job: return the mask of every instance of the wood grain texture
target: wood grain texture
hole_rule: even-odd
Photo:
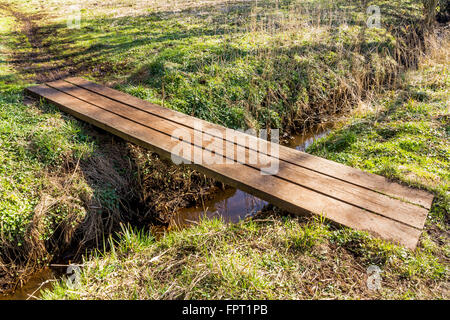
[[[323,175],[327,175],[377,192],[386,194],[421,206],[430,210],[433,199],[433,195],[423,190],[413,189],[391,181],[381,176],[369,173],[318,157],[286,147],[280,145],[280,157],[282,161],[288,162],[317,172]],[[226,128],[222,126],[204,121],[151,103],[126,94],[122,92],[79,78],[72,77],[64,80],[91,91],[135,108],[140,109],[172,121],[182,126],[194,128],[194,121],[200,121],[205,129],[213,129],[225,132]],[[267,144],[267,150],[270,150],[270,142],[264,141],[262,143]],[[239,131],[235,134],[242,134]],[[250,139],[255,138],[250,136]]]
[[[30,88],[28,92],[35,96],[44,98],[60,107],[61,110],[123,138],[158,153],[164,157],[170,158],[172,150],[180,143],[190,151],[190,158],[184,160],[201,159],[206,151],[214,151],[214,158],[222,161],[211,163],[203,162],[194,164],[195,168],[215,178],[259,197],[293,213],[302,214],[306,212],[321,215],[337,223],[360,230],[367,231],[378,237],[398,243],[412,249],[416,246],[432,200],[432,195],[391,182],[384,178],[288,148],[280,146],[280,166],[276,175],[262,175],[261,172],[267,165],[258,161],[252,163],[232,161],[228,154],[221,150],[241,148],[246,160],[252,158],[261,159],[273,158],[273,155],[240,145],[238,141],[232,141],[224,134],[214,134],[214,132],[225,133],[226,128],[155,105],[106,87],[78,78],[70,78]],[[199,132],[194,125],[195,121],[201,121],[202,125],[210,141],[196,141],[195,137]],[[192,139],[180,142],[171,136],[175,130]],[[270,142],[258,138],[258,143],[265,143],[270,149]],[[247,139],[257,139],[249,135]],[[244,134],[236,131],[235,134]]]

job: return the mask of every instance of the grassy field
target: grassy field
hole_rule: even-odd
[[[414,252],[373,238],[364,233],[334,226],[317,218],[296,218],[283,215],[276,209],[270,209],[255,220],[229,226],[218,220],[204,221],[190,229],[170,233],[158,240],[146,233],[124,227],[117,240],[111,240],[113,250],[91,256],[84,261],[78,288],[69,288],[67,282],[61,281],[43,293],[43,299],[325,299],[449,299],[448,279],[449,251],[448,223],[449,201],[449,96],[450,74],[448,68],[448,50],[439,48],[421,61],[419,70],[406,74],[402,89],[385,95],[373,105],[374,109],[361,111],[327,137],[315,143],[307,151],[337,161],[390,177],[435,192],[436,198],[418,247]],[[367,270],[372,264],[381,268],[381,289],[369,290],[367,283],[370,275]]]
[[[380,2],[384,10],[384,23],[389,25],[390,33],[384,29],[366,28],[366,7],[358,1],[258,1],[257,7],[254,1],[205,1],[192,5],[192,1],[180,0],[165,5],[158,5],[162,1],[111,1],[99,6],[96,1],[72,2],[81,8],[81,25],[79,29],[68,28],[66,18],[70,11],[70,2],[62,6],[53,6],[51,1],[46,1],[42,14],[49,14],[34,20],[36,25],[45,24],[31,33],[39,54],[43,56],[42,62],[21,70],[25,77],[41,81],[70,74],[77,74],[105,82],[141,98],[232,128],[264,127],[281,128],[286,132],[329,120],[336,114],[348,110],[369,92],[373,92],[394,83],[400,66],[397,61],[407,64],[414,64],[420,43],[415,24],[419,22],[420,14],[419,6],[403,2]],[[27,47],[19,56],[28,57]],[[404,13],[404,18],[399,18],[398,11]],[[409,30],[400,27],[409,23]]]
[[[47,104],[29,100],[23,93],[23,89],[32,83],[51,79],[59,75],[51,49],[41,42],[48,37],[40,33],[53,21],[44,19],[34,6],[36,2],[12,2],[0,4],[1,59],[0,70],[0,238],[0,292],[7,292],[23,284],[33,271],[46,265],[54,259],[76,259],[84,248],[101,246],[103,238],[117,228],[120,222],[131,222],[142,225],[167,221],[171,214],[179,208],[196,202],[200,194],[206,195],[215,188],[211,180],[187,168],[176,168],[148,152],[80,122]]]
[[[42,0],[38,1],[9,0],[0,2],[0,93],[0,292],[19,286],[32,271],[55,259],[71,259],[87,248],[100,248],[101,254],[86,258],[82,288],[74,293],[61,283],[45,298],[105,298],[112,297],[193,298],[305,298],[338,297],[448,298],[448,153],[448,54],[435,49],[427,59],[421,58],[426,42],[420,26],[421,10],[414,1],[374,1],[382,10],[382,28],[366,28],[366,6],[359,1],[257,1],[206,0],[202,1],[141,1],[113,0],[99,3],[93,0],[71,1]],[[213,181],[189,169],[174,167],[151,154],[58,112],[54,107],[24,98],[22,89],[31,84],[76,74],[103,83],[146,100],[232,128],[260,128],[268,126],[281,128],[285,136],[318,123],[333,122],[337,116],[357,111],[352,120],[312,147],[309,152],[433,191],[437,196],[418,250],[413,253],[346,229],[333,227],[326,223],[279,216],[276,208],[272,209],[274,217],[232,226],[215,221],[156,240],[147,235],[146,231],[126,232],[116,240],[117,250],[103,252],[102,240],[119,229],[120,222],[140,226],[167,222],[176,209],[194,204],[201,193],[207,195],[217,189]],[[383,292],[369,292],[365,286],[366,267],[377,263],[383,270]],[[70,5],[77,5],[81,11],[81,29],[67,27]],[[158,268],[146,271],[144,279],[119,271],[133,268],[137,274],[154,263]],[[168,267],[177,269],[173,276],[163,272]],[[314,279],[320,265],[327,270]],[[406,70],[420,66],[420,70],[405,75]],[[101,295],[108,284],[113,291]],[[230,252],[236,252],[236,260],[230,260]],[[448,41],[439,45],[448,49]]]
[[[158,241],[146,234],[125,230],[110,252],[91,257],[84,262],[79,287],[69,287],[66,282],[61,282],[43,293],[43,299],[326,299],[358,299],[381,298],[399,299],[418,298],[446,298],[444,283],[446,277],[445,268],[429,253],[422,252],[413,254],[407,250],[374,240],[364,234],[341,228],[337,229],[319,221],[302,221],[292,218],[278,216],[228,226],[219,221],[204,221],[198,226],[178,232],[171,232]],[[381,267],[382,289],[372,291],[367,288],[368,269],[371,264]]]

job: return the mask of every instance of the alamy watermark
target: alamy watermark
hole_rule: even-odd
[[[366,12],[369,16],[366,22],[368,28],[381,28],[381,11],[380,7],[375,5],[372,5],[367,8]]]
[[[68,288],[71,289],[75,289],[79,288],[81,283],[80,280],[81,270],[80,266],[76,265],[69,265],[66,271],[66,273],[68,276],[66,282]]]
[[[69,7],[69,11],[67,19],[67,27],[70,29],[80,29],[81,27],[81,10],[79,6],[75,5]]]
[[[374,265],[370,265],[367,269],[367,274],[368,276],[367,281],[367,285],[368,289],[373,291],[380,290],[381,288],[381,275],[382,271],[379,266]]]
[[[379,6],[375,5],[371,5],[366,9],[366,13],[368,16],[366,23],[367,27],[372,28],[381,28],[381,10]],[[73,5],[69,7],[69,11],[67,17],[67,27],[70,29],[81,29],[81,8],[77,5]],[[335,9],[334,11],[325,11],[321,14],[321,18],[324,19],[328,18],[334,20],[332,17],[343,17],[348,15],[346,11],[339,10]],[[177,6],[175,4],[173,11],[178,12]],[[342,18],[341,24],[345,22],[347,18]],[[335,20],[339,21],[340,19]],[[264,11],[262,14],[264,15]]]

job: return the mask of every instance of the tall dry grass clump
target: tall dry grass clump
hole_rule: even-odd
[[[84,253],[93,249],[108,249],[103,246],[110,244],[104,240],[119,230],[121,224],[139,225],[150,230],[151,225],[168,226],[172,215],[179,209],[193,204],[201,197],[207,197],[215,190],[214,181],[186,167],[177,167],[161,159],[157,155],[119,139],[112,139],[108,134],[86,126],[90,134],[100,140],[102,147],[86,157],[77,158],[71,153],[64,156],[64,163],[60,166],[51,166],[40,173],[43,183],[40,191],[39,200],[35,207],[30,222],[20,239],[9,239],[7,235],[0,233],[0,293],[13,291],[24,284],[35,271],[52,262],[79,261]]]
[[[275,87],[269,89],[259,105],[249,102],[249,113],[256,116],[260,108],[269,106],[280,113],[282,126],[287,130],[309,127],[319,122],[332,121],[334,116],[349,112],[364,100],[370,100],[371,96],[384,90],[397,87],[400,73],[407,69],[417,67],[418,57],[425,51],[424,30],[419,20],[413,21],[407,18],[392,17],[386,12],[385,23],[381,28],[368,27],[365,10],[368,5],[363,2],[359,6],[352,2],[353,7],[327,1],[311,3],[304,1],[272,1],[271,5],[264,1],[252,6],[249,17],[250,22],[247,27],[251,45],[255,48],[252,53],[260,59],[266,67],[261,76],[261,82],[276,82]]]

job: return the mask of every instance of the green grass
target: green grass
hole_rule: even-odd
[[[239,2],[233,6],[217,0],[215,5],[204,5],[194,10],[180,0],[180,12],[152,9],[152,4],[147,3],[148,10],[131,9],[120,1],[115,1],[116,7],[106,6],[94,7],[90,0],[79,3],[82,10],[81,29],[68,29],[65,21],[59,17],[44,25],[41,31],[42,42],[52,54],[51,62],[63,72],[73,72],[96,80],[113,82],[120,90],[191,115],[232,128],[265,127],[281,128],[287,132],[320,122],[334,114],[350,109],[368,89],[374,90],[390,83],[401,66],[392,58],[399,49],[405,49],[399,26],[406,23],[392,13],[408,9],[409,24],[419,22],[420,12],[417,6],[404,2],[395,3],[384,1],[376,2],[383,8],[383,25],[395,27],[391,33],[381,29],[366,29],[366,9],[358,1],[322,2],[278,1],[278,8],[275,1],[260,1],[257,8],[253,3]],[[320,13],[322,18],[316,20],[311,18]],[[411,59],[410,53],[404,58]],[[140,7],[138,2],[132,7]],[[26,73],[38,72],[34,69]]]
[[[0,19],[1,44],[0,65],[0,252],[0,264],[3,268],[0,272],[0,291],[7,291],[19,280],[25,278],[34,270],[48,263],[53,257],[56,251],[68,244],[74,232],[86,218],[86,200],[95,197],[93,188],[75,168],[75,164],[92,156],[97,149],[94,139],[86,134],[85,125],[59,112],[56,107],[40,102],[26,103],[23,91],[28,84],[25,77],[8,62],[12,57],[12,48],[19,43],[23,51],[33,51],[26,37],[14,28],[21,27],[17,20],[4,14],[1,8],[2,15]]]
[[[177,232],[170,232],[158,241],[146,233],[124,228],[117,240],[110,240],[113,246],[108,252],[96,254],[84,261],[78,287],[70,288],[64,279],[42,293],[42,299],[312,299],[337,298],[342,299],[397,298],[443,298],[446,293],[438,288],[440,283],[446,279],[446,267],[429,252],[412,252],[385,242],[371,238],[367,234],[341,228],[337,229],[318,220],[302,221],[292,218],[273,217],[268,219],[244,222],[234,225],[227,225],[218,220],[204,220],[197,226]],[[378,265],[382,270],[382,290],[372,292],[366,287],[367,269],[369,265]]]
[[[243,2],[227,7],[222,0],[212,0],[203,5],[180,3],[180,11],[175,12],[160,2],[116,0],[103,5],[94,0],[67,1],[64,6],[54,0],[43,0],[44,10],[25,0],[10,0],[14,7],[37,27],[31,36],[23,30],[25,20],[1,9],[0,26],[0,179],[1,265],[8,265],[10,274],[21,275],[24,265],[41,266],[42,261],[65,249],[78,231],[84,242],[98,243],[99,235],[108,234],[122,217],[137,211],[131,204],[144,205],[145,211],[161,218],[177,210],[173,202],[186,204],[195,202],[195,197],[183,199],[182,189],[194,195],[212,182],[191,171],[176,170],[147,153],[119,142],[41,103],[25,104],[22,89],[34,82],[72,74],[104,83],[143,99],[232,128],[278,127],[287,132],[330,120],[337,114],[350,111],[363,99],[396,85],[403,68],[413,66],[419,55],[414,38],[419,33],[420,9],[414,1],[374,1],[381,6],[383,29],[364,28],[367,17],[359,1],[303,1],[297,6],[298,1],[258,1],[259,9]],[[359,116],[310,148],[309,152],[432,191],[437,195],[418,251],[412,252],[348,229],[332,227],[324,222],[280,218],[229,226],[217,221],[204,222],[196,228],[172,233],[157,241],[144,232],[125,228],[110,250],[86,259],[81,289],[71,292],[62,281],[45,298],[375,298],[446,298],[441,285],[448,279],[448,154],[448,76],[447,63],[433,62],[408,79],[401,91],[385,94],[376,112]],[[366,267],[374,263],[383,269],[384,291],[368,292],[365,283]],[[66,25],[67,8],[72,3],[82,8],[82,29],[68,29]],[[402,52],[403,65],[393,58],[395,52]],[[139,280],[129,270],[144,274]]]
[[[69,154],[76,158],[80,158],[83,154],[88,155],[92,152],[92,146],[87,137],[82,134],[80,128],[72,121],[63,121],[61,114],[54,109],[49,107],[51,111],[44,113],[35,108],[30,107],[22,103],[22,87],[16,87],[4,92],[0,98],[0,185],[0,219],[2,227],[2,240],[23,245],[25,231],[33,216],[34,210],[39,201],[40,193],[46,186],[46,178],[40,175],[44,169],[59,165]]]
[[[8,64],[2,63],[0,67],[0,207],[1,240],[3,246],[23,246],[27,241],[25,236],[33,217],[43,191],[49,189],[49,184],[44,174],[44,170],[61,165],[63,161],[69,157],[80,158],[84,155],[89,155],[93,149],[90,139],[84,134],[77,123],[64,117],[53,107],[42,104],[40,108],[24,104],[23,90],[25,85]],[[11,29],[13,18],[1,16],[0,21],[0,32],[7,33]],[[48,225],[53,224],[59,213],[57,208],[54,214],[48,213]],[[6,41],[14,41],[15,39],[9,37]],[[3,61],[7,56],[3,55],[0,57]],[[42,236],[46,238],[48,234]]]
[[[197,226],[179,231],[172,231],[159,240],[136,230],[124,229],[112,243],[113,250],[86,257],[78,288],[69,290],[64,279],[55,284],[53,288],[43,292],[43,299],[324,299],[447,299],[449,243],[448,239],[449,183],[449,82],[447,41],[437,44],[445,49],[431,48],[428,56],[422,58],[418,70],[408,72],[398,90],[387,92],[371,103],[371,109],[356,113],[326,137],[314,143],[307,151],[314,154],[385,176],[398,181],[433,192],[436,196],[417,249],[412,251],[372,237],[365,233],[346,228],[337,227],[317,218],[303,219],[276,216],[277,209],[269,212],[270,217],[229,226],[219,221],[203,221]],[[367,268],[373,264],[381,268],[381,290],[372,291],[367,288]]]

